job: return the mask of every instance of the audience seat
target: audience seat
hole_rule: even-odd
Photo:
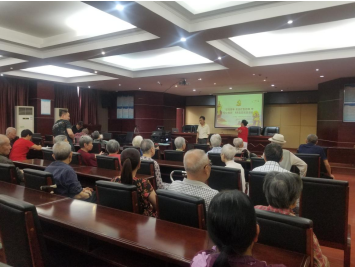
[[[43,171],[31,169],[23,169],[24,173],[25,187],[28,188],[36,190],[41,190],[50,192],[54,190],[52,189],[57,187],[55,186],[53,180],[53,176],[51,173]]]
[[[7,265],[18,267],[42,267],[46,265],[49,265],[46,259],[47,255],[47,249],[42,234],[42,232],[35,205],[4,195],[0,195],[0,231],[2,244]]]
[[[53,155],[53,150],[51,149],[42,149],[43,157],[44,160],[55,161],[55,160],[52,155]]]
[[[203,198],[198,197],[172,191],[159,189],[156,191],[157,197],[157,218],[163,220],[202,229],[206,229],[206,225],[205,221],[206,215],[205,202]]]
[[[264,134],[262,135],[267,136],[274,136],[274,134],[279,133],[279,127],[265,127]]]
[[[127,132],[125,139],[123,143],[126,144],[132,144],[133,136],[134,136],[134,132]]]
[[[348,223],[349,191],[349,184],[347,181],[331,180],[316,178],[302,178],[303,184],[303,188],[300,200],[300,216],[311,219],[314,224],[313,230],[317,237],[321,246],[331,247],[344,250],[344,267],[350,267],[351,237],[351,227]]]
[[[320,178],[320,165],[321,161],[320,156],[319,154],[312,154],[296,153],[295,155],[304,161],[307,165],[307,170],[306,177]]]
[[[96,156],[97,162],[97,166],[100,168],[110,169],[114,170],[118,170],[120,169],[119,160],[117,157],[106,156],[102,155],[98,155]]]
[[[252,170],[257,167],[262,166],[266,163],[265,162],[264,158],[258,157],[252,157],[251,160],[251,170]]]
[[[16,168],[14,165],[8,164],[4,164],[0,163],[0,181],[16,184],[18,184],[17,179],[16,172]]]
[[[107,141],[111,139],[112,139],[112,133],[105,133],[101,134],[103,135],[103,140],[107,140]]]
[[[34,144],[44,146],[42,137],[36,137],[32,136],[32,141]]]
[[[225,166],[225,164],[226,163],[222,162],[221,158],[221,154],[219,153],[208,153],[208,157],[212,163],[212,165],[219,166]]]
[[[138,174],[142,174],[154,176],[152,177],[154,178],[150,179],[151,184],[156,191],[157,187],[154,171],[154,162],[149,160],[141,160],[141,164],[140,168],[137,172]]]
[[[104,181],[96,181],[97,204],[113,208],[130,212],[139,213],[138,200],[137,191],[137,187],[134,185],[129,185],[120,183]]]
[[[251,171],[249,173],[250,178],[249,181],[249,196],[254,206],[257,205],[268,205],[266,198],[264,194],[263,189],[264,178],[267,173],[263,172],[259,172]]]
[[[123,145],[123,150],[130,148],[132,148],[138,150],[140,153],[140,148],[138,147],[133,146],[129,145],[125,145],[124,147]]]
[[[205,151],[206,152],[210,151],[209,150],[209,145],[207,144],[194,144],[194,149],[200,149]]]
[[[258,242],[259,243],[281,248],[292,251],[301,253],[309,256],[310,266],[313,266],[313,222],[309,219],[287,215],[256,209],[257,221],[260,227],[260,232]]]
[[[165,150],[164,153],[164,159],[166,160],[175,161],[179,161],[183,162],[184,155],[185,153],[184,151],[170,150]]]
[[[93,142],[93,147],[91,151],[89,151],[89,153],[98,154],[101,152],[101,143],[99,142]]]
[[[212,166],[210,176],[208,180],[208,185],[213,189],[218,190],[216,191],[229,190],[237,190],[242,191],[241,172],[241,170],[235,168],[231,168],[218,166]]]
[[[42,138],[42,137],[41,133],[33,133],[32,137],[41,138]]]
[[[160,153],[159,149],[155,149],[155,153],[152,157],[152,159],[160,159]]]
[[[72,152],[72,160],[70,164],[72,164],[81,165],[82,163],[82,158],[81,154],[76,152]]]
[[[248,136],[260,136],[261,134],[261,130],[260,126],[250,126],[248,129]]]

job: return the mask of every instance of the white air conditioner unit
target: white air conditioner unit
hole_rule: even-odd
[[[15,127],[17,131],[17,133],[21,133],[22,130],[27,129],[31,130],[34,134],[34,107],[32,106],[15,106]]]
[[[68,109],[66,108],[54,108],[54,123],[56,123],[59,119],[60,121],[60,117],[59,112],[61,109]]]

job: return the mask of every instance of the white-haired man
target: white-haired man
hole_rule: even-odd
[[[9,138],[11,147],[13,146],[14,142],[18,139],[20,138],[18,137],[17,136],[17,132],[16,128],[12,127],[8,127],[6,130],[6,136]]]
[[[210,153],[221,153],[222,147],[221,149],[221,144],[222,140],[220,135],[218,134],[213,134],[210,139],[210,142],[212,146],[212,149],[207,152]]]
[[[184,168],[187,173],[187,177],[182,181],[177,180],[170,184],[168,190],[174,191],[186,194],[203,198],[205,201],[206,210],[208,210],[210,202],[215,195],[219,192],[209,187],[206,183],[210,175],[211,169],[211,163],[208,157],[203,150],[197,149],[193,150],[189,150],[184,156]]]
[[[174,141],[175,146],[177,151],[185,151],[186,146],[186,142],[184,138],[182,137],[177,137]]]
[[[10,141],[8,137],[2,134],[0,134],[0,163],[5,164],[9,164],[14,165],[12,161],[7,157],[10,153],[11,148]],[[16,167],[16,175],[17,181],[19,184],[22,180],[23,182],[23,173],[20,169]]]

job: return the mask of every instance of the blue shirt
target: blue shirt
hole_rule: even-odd
[[[209,151],[206,153],[221,153],[222,149],[222,147],[214,147]]]
[[[324,149],[321,147],[311,143],[306,143],[308,144],[301,144],[298,149],[298,153],[315,154],[319,154],[321,158],[321,160],[326,160],[327,158]]]
[[[82,192],[82,186],[78,180],[77,175],[71,166],[63,162],[59,161],[54,161],[44,170],[53,174],[54,182],[57,186],[54,190],[55,194],[57,194],[73,198],[76,195]]]

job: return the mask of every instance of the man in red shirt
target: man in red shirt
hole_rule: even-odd
[[[39,150],[41,150],[41,145],[36,145],[31,141],[33,133],[28,129],[26,129],[21,132],[21,138],[17,140],[14,144],[9,157],[12,161],[19,161],[26,160],[27,153],[28,153],[30,149]]]
[[[93,146],[93,142],[92,138],[86,135],[82,135],[79,141],[80,148],[81,147],[78,151],[78,153],[80,153],[82,157],[83,162],[86,166],[90,166],[97,167],[97,165],[96,154],[90,153],[88,153],[92,150]],[[104,154],[102,153],[104,152],[100,152],[100,155]]]
[[[238,133],[238,138],[240,138],[242,139],[244,144],[244,148],[247,149],[248,139],[248,128],[246,127],[248,123],[248,121],[244,120],[242,120],[241,123],[241,127],[240,127],[236,130]]]

